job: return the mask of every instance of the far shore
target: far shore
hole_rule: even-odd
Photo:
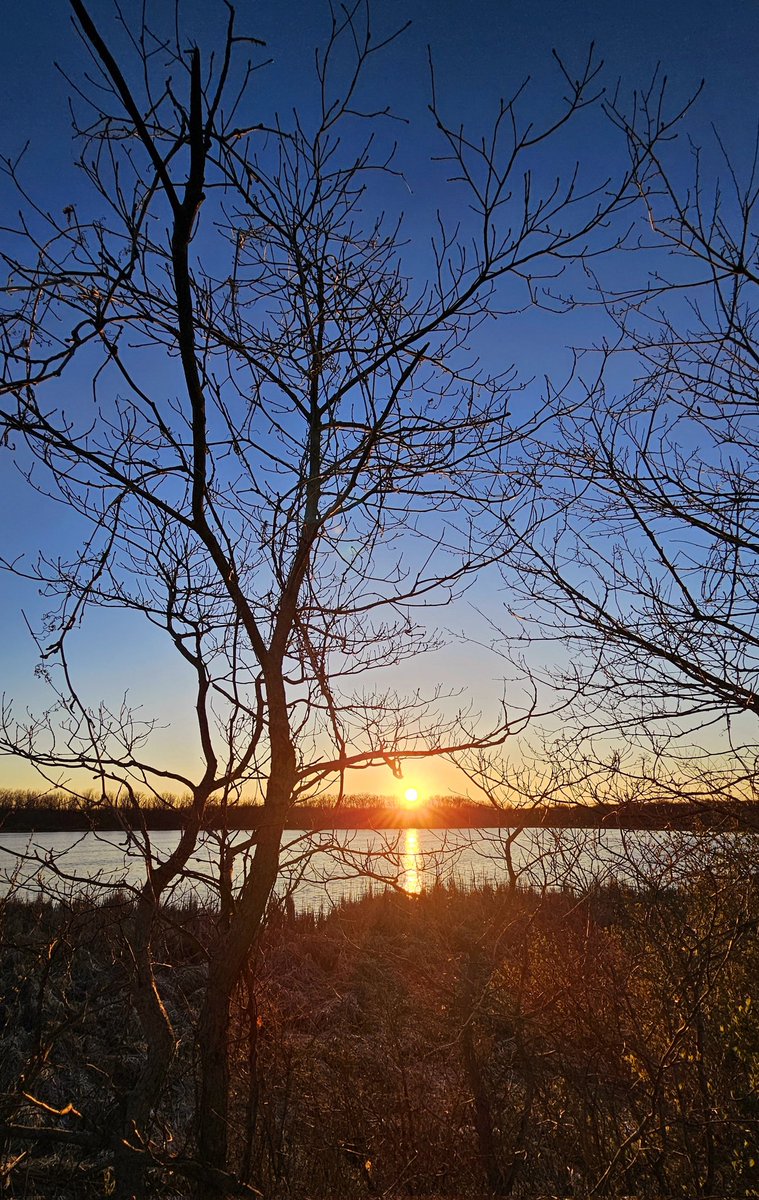
[[[583,805],[504,807],[448,801],[420,804],[410,808],[387,804],[292,806],[284,823],[287,830],[485,829],[556,828],[737,832],[759,830],[759,803],[731,803],[695,804],[672,802],[619,805]],[[151,831],[182,829],[187,821],[188,807],[182,804],[152,805],[141,810],[138,818],[126,807],[87,800],[50,805],[20,802],[0,803],[0,837],[5,833],[41,833],[131,830],[142,826]],[[229,829],[253,832],[272,820],[261,805],[241,803],[223,809],[215,805],[207,809],[204,830]]]

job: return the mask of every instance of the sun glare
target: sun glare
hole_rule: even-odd
[[[406,803],[411,806],[415,805],[419,799],[419,794],[416,788],[410,787],[404,792],[404,798]]]

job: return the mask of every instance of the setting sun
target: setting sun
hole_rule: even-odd
[[[409,805],[414,805],[418,802],[419,794],[416,788],[410,787],[405,791],[404,796],[405,802]]]

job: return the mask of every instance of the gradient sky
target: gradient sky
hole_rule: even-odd
[[[411,29],[390,49],[373,86],[377,97],[411,122],[399,134],[409,187],[389,191],[382,203],[408,209],[410,236],[422,241],[426,222],[438,202],[439,171],[425,164],[437,148],[426,107],[429,96],[425,46],[431,44],[443,110],[473,128],[487,124],[488,113],[529,74],[534,80],[529,102],[538,121],[561,92],[550,52],[555,47],[569,66],[580,66],[592,40],[605,62],[603,81],[609,91],[621,80],[623,96],[648,83],[659,62],[670,80],[673,96],[684,101],[704,78],[706,84],[687,126],[699,141],[707,139],[711,122],[720,130],[738,160],[751,149],[759,111],[756,95],[756,63],[759,59],[759,4],[754,0],[728,0],[720,6],[703,0],[588,0],[584,2],[489,0],[375,0],[374,26],[385,32],[411,19]],[[58,61],[73,78],[80,79],[87,62],[62,0],[29,0],[4,8],[0,61],[0,154],[15,157],[29,141],[23,177],[44,205],[59,211],[77,199],[81,184],[74,169],[67,100],[71,87],[53,65]],[[185,677],[181,666],[163,652],[158,633],[136,628],[134,618],[111,612],[95,614],[81,640],[81,676],[91,701],[129,689],[134,701],[143,697],[165,726],[160,751],[179,766],[194,759],[193,738],[181,716]],[[313,97],[310,63],[327,27],[326,7],[317,0],[264,1],[236,6],[247,31],[264,39],[275,63],[258,77],[255,93],[265,114],[299,105],[307,112]],[[10,559],[41,546],[53,551],[69,543],[77,525],[61,506],[34,495],[17,475],[6,451],[0,461],[0,553]],[[36,649],[22,617],[22,608],[34,624],[43,607],[34,586],[3,573],[0,577],[0,689],[21,706],[41,707],[47,698],[43,685],[34,679]],[[517,332],[501,327],[479,346],[483,356],[517,360],[526,376],[561,371],[571,342],[591,342],[595,333],[586,313],[555,321],[536,311],[521,320]],[[477,704],[487,710],[499,693],[500,661],[455,639],[448,649],[414,666],[413,679],[454,686],[477,679]],[[611,128],[595,120],[578,123],[570,154],[598,179],[620,156]],[[407,770],[407,780],[428,793],[458,786],[452,770],[433,764]],[[194,29],[201,44],[213,29],[215,8],[209,0],[191,0],[183,5],[186,30]],[[351,790],[389,792],[397,787],[387,772],[376,771],[349,780]],[[34,785],[29,768],[0,760],[0,786]],[[484,580],[469,600],[496,614],[500,603],[495,577]],[[464,604],[445,621],[483,631]],[[142,6],[138,0],[123,0],[123,11],[138,18]],[[17,204],[5,186],[0,185],[0,205]],[[91,1],[96,15],[109,11],[108,0]],[[547,174],[567,164],[545,161]]]

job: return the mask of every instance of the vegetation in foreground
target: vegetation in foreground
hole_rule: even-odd
[[[254,1187],[268,1197],[453,1196],[758,1196],[756,1145],[759,1116],[757,881],[749,846],[737,844],[684,870],[680,889],[665,886],[667,863],[652,863],[637,887],[542,893],[532,888],[437,889],[417,897],[391,892],[359,899],[323,914],[293,912],[292,905],[270,906],[262,937],[236,992],[233,1016],[230,1149],[239,1195]],[[143,1051],[123,956],[133,915],[130,898],[116,893],[104,904],[82,896],[62,906],[6,899],[2,911],[2,1168],[7,1196],[43,1199],[106,1196],[116,1188],[114,1145],[124,1124],[123,1106]],[[149,1144],[133,1148],[151,1161],[146,1193],[160,1198],[210,1194],[210,1181],[194,1173],[198,1049],[194,1033],[207,967],[201,948],[219,915],[190,906],[167,914],[155,952],[157,977],[180,1039]]]

